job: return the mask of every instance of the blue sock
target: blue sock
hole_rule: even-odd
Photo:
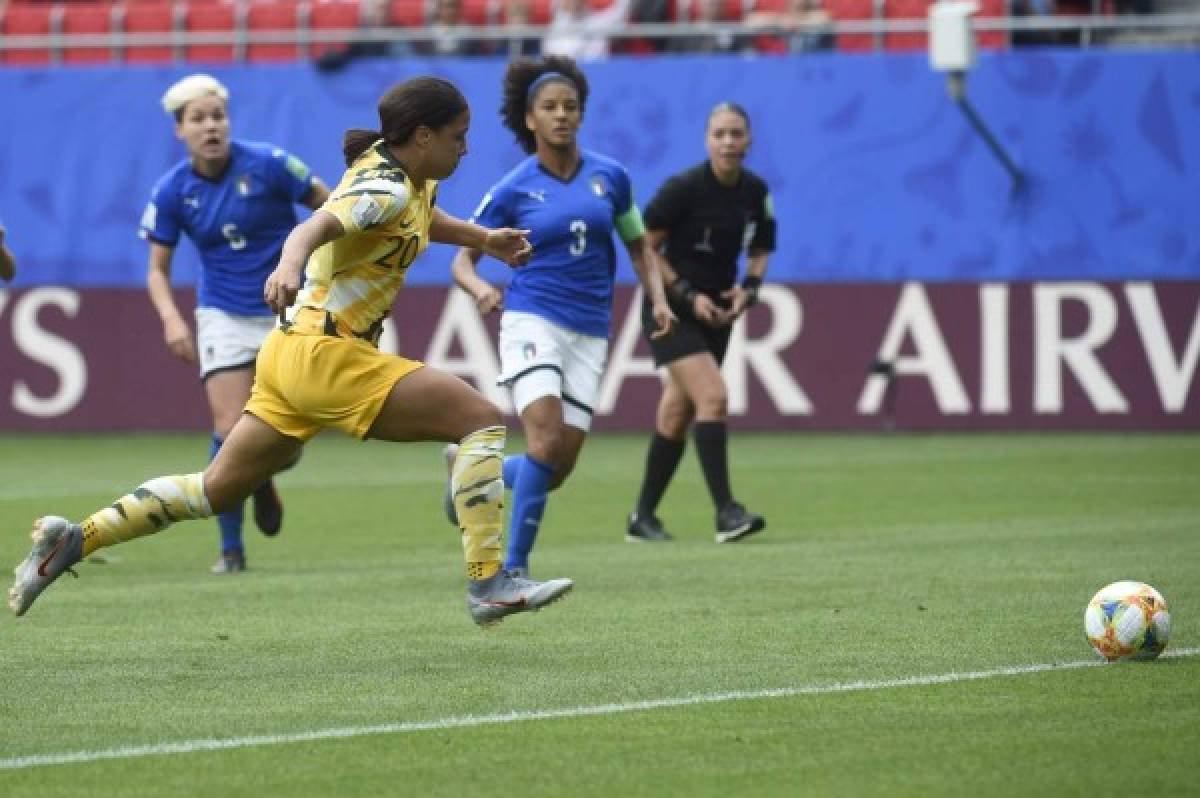
[[[503,481],[506,489],[513,489],[516,484],[518,475],[527,455],[523,455],[511,455],[506,457],[503,462],[502,473],[503,471]]]
[[[505,567],[527,567],[529,554],[533,547],[538,533],[547,498],[548,489],[553,475],[553,469],[525,454],[513,490],[509,535]]]
[[[244,503],[240,503],[233,509],[217,515],[218,524],[221,534],[221,546],[222,552],[243,551],[242,531],[244,512]],[[223,440],[214,435],[210,447],[210,461],[214,458],[221,447]]]

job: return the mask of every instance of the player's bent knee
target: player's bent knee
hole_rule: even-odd
[[[503,417],[498,407],[481,395],[477,400],[473,400],[470,405],[463,408],[459,414],[464,428],[462,437],[484,428],[504,425]]]

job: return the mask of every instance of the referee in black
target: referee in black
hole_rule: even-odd
[[[644,300],[641,320],[657,367],[665,366],[668,374],[657,410],[656,431],[650,443],[638,503],[627,522],[628,541],[667,541],[672,539],[654,513],[684,453],[688,428],[692,426],[697,453],[716,511],[716,542],[734,542],[765,528],[765,519],[734,500],[730,484],[727,449],[727,391],[719,368],[727,349],[733,323],[755,302],[776,239],[776,225],[766,182],[742,166],[750,141],[750,121],[744,108],[724,102],[709,113],[706,134],[707,160],[668,179],[647,207],[644,216],[648,246],[660,255],[659,264],[671,306],[680,321],[672,335],[652,340],[649,333],[657,327]],[[749,253],[744,278],[738,283],[738,258],[744,248]]]

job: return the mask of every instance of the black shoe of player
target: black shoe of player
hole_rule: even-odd
[[[269,537],[274,537],[281,531],[283,516],[283,506],[272,480],[268,482],[255,491],[252,498],[255,523],[263,534]]]
[[[744,506],[736,502],[730,502],[718,512],[716,522],[716,543],[722,543],[735,542],[764,529],[766,525],[765,519],[760,515],[747,511]]]
[[[630,514],[627,524],[627,530],[626,541],[631,542],[667,542],[673,540],[672,536],[666,531],[659,520],[652,515],[642,515],[635,511]]]

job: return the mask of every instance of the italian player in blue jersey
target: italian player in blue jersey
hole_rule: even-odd
[[[163,95],[162,106],[176,120],[176,135],[185,145],[189,156],[166,173],[157,183],[141,220],[141,236],[149,242],[148,293],[162,321],[164,341],[174,356],[198,365],[212,416],[210,457],[215,457],[250,397],[257,354],[274,323],[274,316],[263,297],[263,285],[279,260],[285,238],[297,223],[295,204],[318,209],[330,194],[327,186],[298,159],[274,145],[230,139],[227,88],[208,75],[195,74],[178,81]],[[203,266],[197,283],[196,338],[175,302],[170,281],[173,253],[182,233],[192,238]],[[246,569],[242,529],[244,507],[241,503],[217,516],[221,537],[221,555],[212,569],[215,573],[233,573]],[[257,526],[270,537],[278,533],[282,523],[282,504],[270,479],[252,494]]]
[[[481,225],[531,230],[532,260],[515,270],[505,295],[478,274],[479,249],[461,248],[452,265],[456,282],[473,296],[482,313],[504,308],[500,330],[501,383],[509,386],[527,438],[528,452],[504,460],[504,483],[514,491],[505,569],[528,576],[529,556],[539,530],[548,492],[562,484],[574,467],[588,431],[606,359],[617,254],[613,234],[622,240],[650,305],[658,337],[669,334],[675,319],[666,301],[655,255],[645,248],[643,224],[627,172],[619,162],[579,147],[577,139],[588,95],[587,79],[570,58],[549,56],[539,61],[523,59],[512,62],[505,75],[501,116],[529,156],[500,180],[481,201],[473,219]]]

